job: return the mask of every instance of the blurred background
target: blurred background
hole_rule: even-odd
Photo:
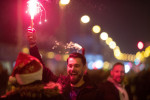
[[[41,13],[36,15],[34,19],[34,27],[36,31],[37,37],[37,45],[39,48],[41,56],[47,67],[51,69],[56,75],[62,74],[66,74],[66,60],[69,54],[73,52],[81,52],[81,47],[85,48],[85,55],[87,59],[87,64],[90,74],[99,77],[104,78],[109,73],[107,73],[115,62],[122,62],[125,64],[126,72],[129,75],[133,76],[142,71],[149,68],[150,48],[150,29],[149,31],[150,23],[150,8],[148,0],[96,0],[39,0],[45,9]],[[29,27],[31,22],[30,15],[26,13],[27,9],[27,4],[28,0],[2,0],[0,4],[0,61],[5,69],[7,69],[10,75],[16,59],[19,52],[29,53],[26,37],[27,28]],[[45,18],[45,11],[46,13],[46,18],[47,22],[44,22]]]

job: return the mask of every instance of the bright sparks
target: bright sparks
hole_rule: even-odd
[[[28,11],[27,11],[30,15],[32,20],[33,20],[35,15],[39,13],[40,13],[40,23],[41,21],[42,12],[44,9],[45,15],[45,21],[47,21],[46,18],[46,14],[45,9],[41,3],[39,2],[37,1],[39,0],[30,0],[27,2],[28,6]]]
[[[74,49],[78,52],[79,52],[79,50],[82,50],[82,46],[77,43],[72,42],[72,41],[69,43],[64,44],[60,42],[56,41],[55,40],[55,44],[52,48],[52,49],[56,49],[57,48],[61,50],[64,49],[64,51],[67,51],[65,52],[66,54],[70,52],[67,50]],[[59,51],[59,53],[61,52],[63,51]]]
[[[34,20],[34,16],[38,13],[39,13],[40,9],[39,5],[40,5],[38,1],[36,0],[30,0],[26,3],[28,3],[28,10],[32,20],[33,18]]]
[[[67,46],[66,44],[65,49],[68,48],[74,48],[78,50],[81,50],[82,48],[82,46],[76,43],[70,42],[71,43],[67,43]]]

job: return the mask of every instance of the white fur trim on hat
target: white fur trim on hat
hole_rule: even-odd
[[[38,71],[33,73],[27,74],[16,74],[15,76],[17,80],[17,83],[21,85],[26,85],[31,83],[37,80],[42,80],[42,78],[43,68],[42,68]]]

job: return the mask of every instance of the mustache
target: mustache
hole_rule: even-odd
[[[77,71],[73,70],[74,71],[69,71],[70,75],[72,73],[79,73]]]

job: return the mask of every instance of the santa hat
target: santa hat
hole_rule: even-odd
[[[35,82],[33,81],[42,80],[43,67],[39,60],[36,58],[28,54],[23,53],[19,53],[18,57],[17,58],[16,63],[13,70],[12,74],[9,79],[10,84],[11,83],[15,83],[16,82],[20,85],[25,85]]]

